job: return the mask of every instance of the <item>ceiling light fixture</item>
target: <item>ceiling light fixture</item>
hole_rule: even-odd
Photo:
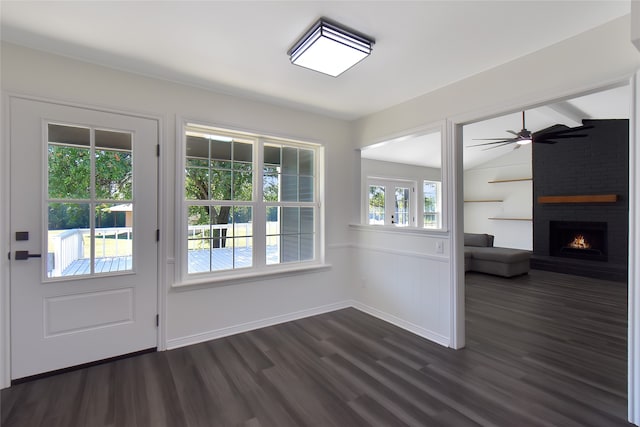
[[[314,70],[334,77],[338,76],[368,56],[372,50],[373,40],[343,28],[322,18],[289,50],[290,59],[293,64]]]
[[[520,139],[519,139],[515,142],[520,145],[524,145],[532,143],[532,137],[531,132],[526,130],[527,129],[523,129],[520,133]]]

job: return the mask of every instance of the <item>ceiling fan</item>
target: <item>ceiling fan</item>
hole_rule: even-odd
[[[468,146],[471,147],[477,147],[488,146],[484,150],[492,149],[511,144],[518,144],[513,148],[520,148],[520,146],[528,144],[532,142],[537,143],[555,144],[563,139],[585,137],[589,135],[580,132],[591,128],[594,126],[580,126],[572,128],[561,124],[557,124],[533,133],[526,129],[525,122],[525,113],[523,110],[522,115],[522,129],[518,132],[511,130],[506,131],[515,137],[476,139],[474,140],[491,141],[484,143]]]

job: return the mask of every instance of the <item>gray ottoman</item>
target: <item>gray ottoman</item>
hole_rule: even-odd
[[[507,277],[510,277],[528,273],[530,269],[530,262],[531,252],[517,249],[494,247],[473,247],[471,251],[470,270]]]

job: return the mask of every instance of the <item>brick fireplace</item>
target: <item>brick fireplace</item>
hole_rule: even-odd
[[[585,276],[622,281],[627,281],[628,232],[628,120],[585,120],[583,124],[594,127],[585,131],[588,137],[570,139],[554,144],[533,144],[533,238],[534,248],[531,266],[535,268]]]

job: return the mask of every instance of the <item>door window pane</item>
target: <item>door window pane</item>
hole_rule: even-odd
[[[86,128],[53,124],[48,124],[48,194],[50,198],[61,199],[88,199],[90,195],[91,169],[90,146],[91,130]]]
[[[133,157],[132,134],[128,132],[95,129],[50,123],[47,127],[48,133],[48,165],[47,186],[48,226],[46,239],[48,243],[47,260],[47,276],[52,278],[114,272],[131,271],[133,266]]]
[[[410,222],[410,205],[409,201],[410,193],[410,189],[402,187],[395,187],[395,224],[398,226],[408,226]]]
[[[91,273],[90,218],[90,205],[86,203],[48,203],[48,230],[47,235],[48,247],[46,261],[47,277],[56,277],[82,275]]]
[[[130,133],[118,132],[102,130],[96,130],[95,135],[96,144],[95,153],[96,185],[96,199],[105,199],[130,200],[132,197],[132,179],[133,175],[132,164],[132,137]]]
[[[369,205],[368,216],[369,224],[376,225],[384,225],[385,221],[385,187],[378,185],[369,185]]]
[[[126,204],[101,204],[96,207],[94,239],[93,245],[95,249],[94,262],[94,269],[95,273],[106,273],[116,271],[132,270],[133,238],[133,205],[130,203]]]

